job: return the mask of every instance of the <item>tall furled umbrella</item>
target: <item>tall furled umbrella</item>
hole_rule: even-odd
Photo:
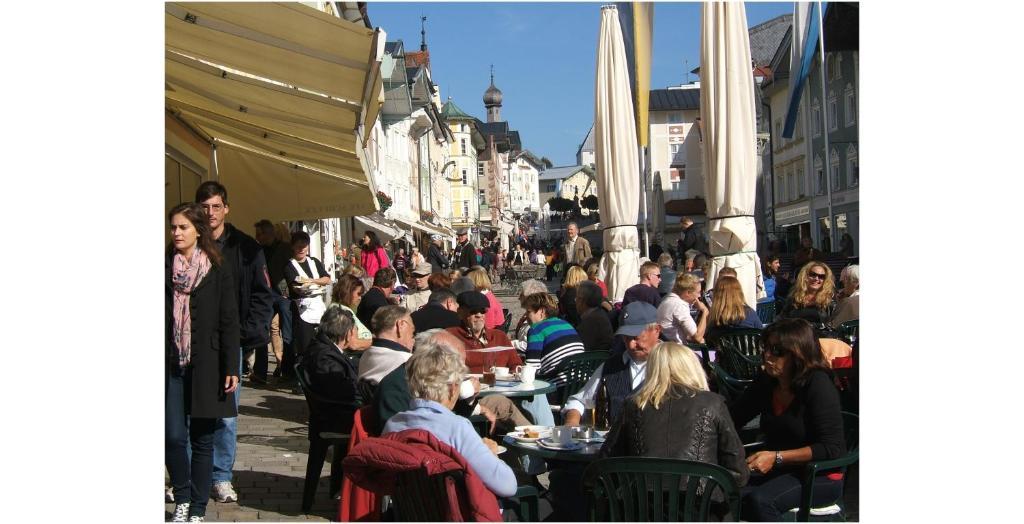
[[[712,287],[719,270],[724,267],[735,268],[747,303],[752,308],[756,308],[756,300],[765,296],[759,258],[756,252],[756,230],[754,216],[756,189],[755,110],[752,66],[744,4],[739,2],[704,3],[702,9],[700,90],[704,145],[705,190],[707,198],[709,250],[713,258],[710,272],[706,280],[708,287]]]
[[[639,243],[637,227],[639,200],[638,157],[637,152],[638,146],[626,53],[616,6],[603,6],[601,12],[601,21],[597,54],[594,133],[598,194],[603,230],[604,253],[601,258],[600,269],[608,288],[609,296],[613,301],[621,301],[627,288],[639,282]]]

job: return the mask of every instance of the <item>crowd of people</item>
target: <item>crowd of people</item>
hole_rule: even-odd
[[[268,382],[269,352],[276,358],[275,380],[287,385],[299,365],[318,395],[372,406],[373,420],[361,421],[368,434],[385,434],[420,428],[458,451],[490,491],[501,498],[512,494],[524,465],[497,455],[497,440],[512,428],[536,421],[540,410],[551,416],[548,402],[520,405],[501,395],[480,395],[480,380],[471,376],[498,367],[536,366],[539,379],[563,385],[562,365],[576,354],[607,351],[606,358],[580,390],[572,392],[560,413],[564,425],[578,425],[602,395],[607,399],[611,431],[600,456],[634,455],[679,458],[719,464],[731,472],[743,489],[745,520],[774,520],[798,503],[796,465],[839,456],[844,449],[838,394],[829,374],[835,362],[849,358],[853,349],[834,335],[839,324],[859,317],[859,267],[846,266],[837,283],[828,265],[811,257],[790,281],[781,274],[778,256],[764,259],[765,290],[778,313],[766,327],[746,301],[734,268],[724,268],[708,283],[710,257],[689,222],[677,247],[683,261],[663,250],[640,266],[639,283],[627,289],[621,303],[610,301],[594,252],[575,224],[568,224],[566,241],[554,246],[515,245],[510,254],[494,245],[473,246],[463,229],[453,250],[446,254],[438,237],[422,250],[389,252],[372,231],[365,232],[360,246],[337,253],[340,263],[333,275],[310,253],[307,233],[285,231],[266,220],[257,223],[255,240],[228,223],[228,189],[216,182],[206,182],[197,190],[195,203],[178,205],[169,214],[172,242],[167,251],[166,374],[166,464],[171,480],[166,499],[175,503],[174,521],[202,520],[209,497],[222,502],[238,501],[231,479],[236,440],[235,431],[242,376],[257,384]],[[694,344],[710,344],[736,328],[761,330],[765,370],[754,384],[729,404],[715,392]],[[520,319],[512,319],[493,292],[504,267],[541,261],[561,284],[554,294],[542,280],[531,279],[519,284]],[[549,464],[555,519],[581,519],[580,466]],[[746,456],[736,430],[759,415],[767,449]],[[816,480],[815,503],[835,499],[842,490],[842,477],[828,471]],[[335,412],[324,425],[351,432],[355,412]],[[482,437],[469,421],[473,416],[488,421]]]

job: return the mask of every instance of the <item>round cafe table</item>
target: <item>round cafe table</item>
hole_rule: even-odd
[[[522,455],[534,456],[550,460],[555,460],[575,462],[590,462],[596,459],[598,451],[602,448],[603,442],[585,444],[582,448],[570,451],[556,450],[542,447],[536,443],[521,442],[510,436],[505,436],[503,440],[505,446],[514,451]]]
[[[485,396],[499,394],[510,398],[523,411],[527,413],[534,424],[552,426],[555,422],[546,394],[557,390],[555,386],[543,380],[534,380],[531,384],[526,384],[519,382],[506,386],[500,385],[492,386],[485,390],[480,391],[479,396]]]
[[[535,380],[531,383],[527,384],[520,382],[514,382],[515,385],[500,385],[490,386],[488,389],[479,391],[479,396],[484,396],[496,394],[501,394],[507,397],[532,397],[536,395],[545,394],[556,390],[555,386],[543,380]]]

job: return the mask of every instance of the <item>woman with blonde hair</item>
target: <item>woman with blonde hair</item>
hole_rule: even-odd
[[[592,259],[586,263],[586,271],[588,279],[598,285],[602,292],[602,298],[607,299],[608,297],[608,292],[606,283],[597,277],[598,276],[600,265],[597,259]]]
[[[486,296],[489,304],[486,314],[485,325],[486,329],[492,329],[496,328],[504,323],[505,319],[501,304],[495,296],[492,290],[492,286],[486,270],[483,267],[477,266],[465,275],[472,280],[476,290],[480,292]]]
[[[741,285],[735,276],[721,276],[716,282],[713,292],[713,298],[709,316],[707,338],[711,342],[730,331],[737,329],[763,329],[763,324],[760,320],[755,310],[746,305]]]
[[[749,476],[743,445],[739,438],[723,398],[708,390],[707,378],[695,353],[685,346],[672,342],[661,342],[653,348],[647,360],[645,381],[639,391],[624,402],[622,417],[619,424],[614,424],[600,452],[601,456],[637,456],[693,460],[721,466],[731,472],[741,487],[745,484]]]
[[[572,265],[568,270],[561,289],[558,296],[558,307],[559,315],[570,324],[575,327],[580,323],[580,315],[576,306],[576,294],[578,285],[582,282],[588,280],[587,272],[579,265]]]
[[[687,340],[703,344],[708,316],[708,308],[699,300],[701,295],[701,283],[698,277],[690,273],[679,273],[676,278],[672,292],[663,298],[657,309],[657,320],[662,329],[662,334],[667,340],[682,343]],[[692,307],[696,307],[699,311],[699,318],[696,322],[690,313]]]
[[[833,274],[829,266],[821,262],[814,261],[803,266],[799,272],[788,297],[778,312],[777,318],[800,318],[806,320],[817,330],[823,330],[836,308],[835,297],[835,284]]]

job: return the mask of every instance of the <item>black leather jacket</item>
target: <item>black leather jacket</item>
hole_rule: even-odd
[[[686,459],[719,465],[731,472],[740,486],[744,486],[749,478],[749,471],[745,462],[745,452],[724,401],[718,394],[704,391],[697,392],[696,396],[690,397],[681,390],[676,390],[655,409],[649,404],[642,410],[629,398],[625,401],[622,416],[613,426],[600,452],[600,456],[635,456]]]

